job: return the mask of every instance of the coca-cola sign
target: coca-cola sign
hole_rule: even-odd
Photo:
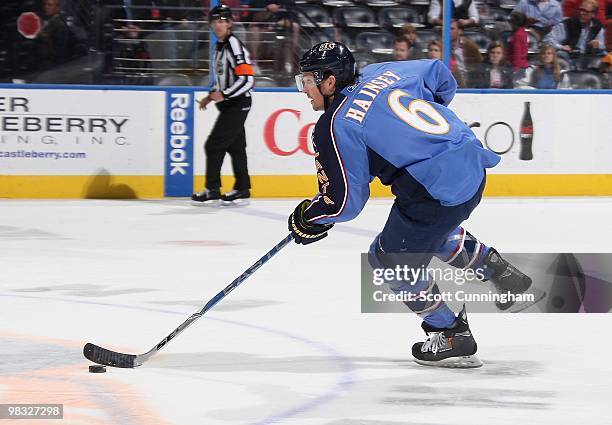
[[[487,126],[482,140],[488,149],[500,155],[506,154],[514,147],[515,141],[515,132],[512,126],[504,121],[497,121]],[[520,147],[519,159],[524,161],[533,159],[532,145],[533,139],[533,122],[530,110],[530,102],[524,102],[524,110],[519,127]],[[480,127],[480,122],[477,126]]]
[[[277,138],[277,128],[280,117],[286,115],[293,116],[300,123],[302,113],[299,109],[283,108],[275,111],[266,119],[263,130],[265,146],[275,155],[284,157],[293,155],[299,151],[314,157],[315,154],[309,141],[309,136],[316,122],[310,122],[303,125],[295,136],[296,139],[293,147],[289,149],[280,147]],[[290,138],[294,135],[281,132],[282,136]]]

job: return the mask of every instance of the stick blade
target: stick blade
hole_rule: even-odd
[[[121,368],[134,368],[136,356],[128,354],[120,353],[109,350],[91,343],[87,343],[83,349],[83,353],[86,358],[91,361],[98,364],[103,365]]]

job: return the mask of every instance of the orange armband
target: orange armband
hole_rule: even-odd
[[[237,66],[236,66],[234,70],[235,75],[238,76],[253,76],[254,72],[253,67],[249,64],[241,64]]]

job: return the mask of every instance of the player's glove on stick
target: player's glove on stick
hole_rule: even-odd
[[[304,212],[308,207],[312,201],[307,199],[301,202],[290,216],[288,222],[288,227],[291,232],[296,243],[306,245],[321,240],[327,236],[327,231],[333,227],[333,224],[320,224],[308,223],[304,217]]]

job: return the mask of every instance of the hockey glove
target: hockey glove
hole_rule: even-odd
[[[301,202],[290,216],[288,222],[288,227],[291,232],[296,243],[306,245],[321,240],[327,236],[327,231],[333,227],[333,224],[320,224],[308,223],[304,217],[304,212],[308,207],[312,201],[307,199]]]

